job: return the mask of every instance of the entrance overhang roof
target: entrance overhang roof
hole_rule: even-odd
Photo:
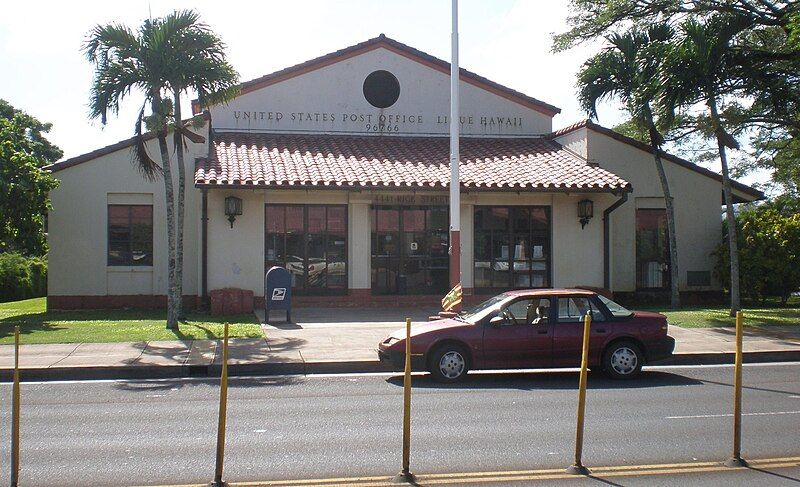
[[[450,180],[449,157],[449,139],[445,137],[365,136],[344,135],[251,133],[230,132],[214,134],[209,158],[197,160],[194,185],[207,188],[357,189],[387,189],[440,190],[448,187]],[[629,182],[568,150],[556,142],[545,138],[462,138],[460,142],[460,177],[462,189],[471,190],[494,191],[585,192],[621,193],[633,190]]]

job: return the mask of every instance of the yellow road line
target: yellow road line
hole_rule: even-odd
[[[422,485],[435,485],[504,482],[518,482],[539,480],[576,479],[583,477],[565,473],[563,469],[542,469],[538,470],[529,470],[424,474],[417,476],[417,482]],[[598,477],[619,477],[721,472],[731,472],[744,469],[743,467],[735,468],[724,467],[720,462],[695,462],[689,463],[655,464],[645,465],[590,467],[591,475]],[[227,482],[232,487],[290,487],[294,486],[311,487],[338,487],[347,486],[370,487],[383,487],[389,485],[398,485],[392,483],[392,477],[384,476],[366,476],[319,479],[278,480],[255,482]],[[800,457],[781,457],[768,459],[749,460],[749,466],[760,468],[779,468],[800,467]],[[186,485],[150,486],[153,487],[204,487],[208,484],[184,484]]]

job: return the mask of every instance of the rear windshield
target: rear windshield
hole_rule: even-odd
[[[615,317],[626,317],[630,316],[634,313],[621,305],[603,296],[598,294],[599,299],[602,301],[612,314]]]

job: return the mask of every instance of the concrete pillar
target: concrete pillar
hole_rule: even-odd
[[[348,261],[349,265],[348,272],[348,288],[352,290],[371,290],[371,239],[370,216],[370,204],[365,202],[350,202],[348,209]]]

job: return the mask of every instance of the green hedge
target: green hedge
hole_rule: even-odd
[[[47,262],[45,258],[35,257],[26,257],[16,253],[1,253],[0,258],[0,302],[14,301],[47,295]]]

